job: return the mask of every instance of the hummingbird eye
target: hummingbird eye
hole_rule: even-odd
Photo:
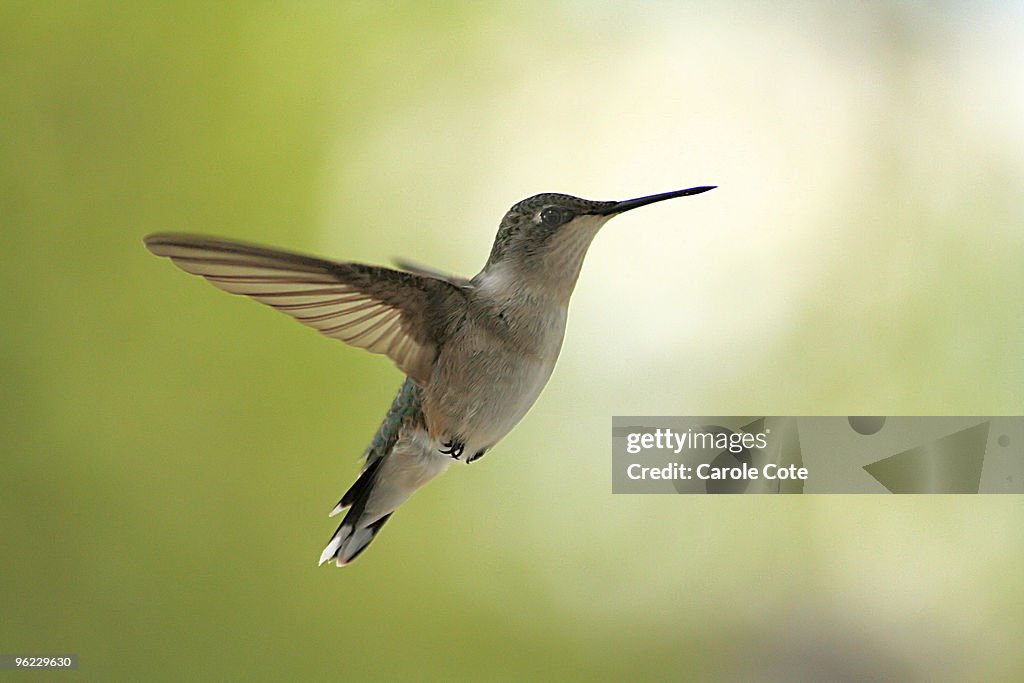
[[[560,225],[569,221],[573,216],[571,212],[554,207],[549,207],[542,210],[540,214],[540,220],[544,225],[552,227]]]

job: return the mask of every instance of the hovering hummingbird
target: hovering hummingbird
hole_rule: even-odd
[[[702,193],[715,186],[701,186],[624,201],[592,201],[557,193],[540,194],[516,203],[502,219],[488,261],[479,274],[468,280],[405,262],[397,263],[402,270],[323,259],[239,242],[195,235],[160,233],[145,237],[146,248],[229,293],[246,295],[283,312],[333,338],[389,357],[407,377],[366,451],[361,473],[329,515],[349,509],[320,557],[320,564],[331,561],[342,567],[358,557],[393,513],[413,492],[447,469],[453,460],[468,463],[478,460],[516,425],[534,403],[551,374],[563,342],[568,306],[588,247],[605,222],[623,212],[660,201]]]

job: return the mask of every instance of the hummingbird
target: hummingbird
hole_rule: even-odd
[[[244,295],[282,312],[334,339],[389,357],[406,377],[363,457],[362,471],[329,515],[348,510],[320,557],[320,564],[348,565],[366,548],[394,512],[415,491],[446,470],[452,462],[471,463],[481,458],[523,418],[549,380],[563,343],[568,305],[590,244],[602,226],[614,216],[652,203],[706,192],[716,186],[700,186],[622,201],[594,201],[557,193],[539,194],[516,203],[502,218],[486,265],[470,280],[400,260],[397,269],[331,260],[230,240],[190,234],[158,233],[145,237],[145,246],[154,254],[232,294]]]

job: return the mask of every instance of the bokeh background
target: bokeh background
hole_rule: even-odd
[[[81,667],[69,680],[298,679],[759,679],[1020,680],[1024,675],[1024,504],[1019,496],[698,497],[610,495],[611,415],[1020,414],[1024,408],[1024,10],[1019,2],[899,3],[422,3],[0,3],[0,313],[0,534],[0,652],[78,653]],[[523,423],[478,465],[454,468],[403,506],[367,554],[343,571],[315,564],[336,523],[325,516],[356,474],[360,455],[402,378],[386,359],[343,347],[258,305],[224,294],[143,250],[142,235],[157,230],[204,232],[376,264],[401,256],[467,275],[483,264],[501,214],[515,201],[543,190],[616,200],[698,184],[719,184],[715,192],[649,207],[612,221],[594,243],[574,298],[565,347],[552,381]]]

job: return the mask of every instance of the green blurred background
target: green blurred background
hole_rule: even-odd
[[[1020,414],[1024,408],[1024,12],[1019,3],[535,3],[502,8],[489,3],[5,3],[0,4],[0,209],[2,253],[0,653],[78,653],[81,667],[65,680],[300,679],[595,679],[652,678],[1018,680],[1024,677],[1024,523],[1021,497],[662,497],[610,495],[610,417],[615,414]],[[400,255],[467,275],[482,266],[500,216],[511,203],[542,190],[617,200],[696,184],[718,184],[714,193],[653,206],[613,221],[594,243],[577,290],[562,359],[548,388],[520,427],[477,466],[455,469],[414,496],[360,561],[342,571],[315,566],[336,522],[325,517],[358,470],[357,460],[402,378],[387,360],[327,340],[258,305],[224,294],[145,252],[140,238],[158,230],[204,232],[376,264]]]

